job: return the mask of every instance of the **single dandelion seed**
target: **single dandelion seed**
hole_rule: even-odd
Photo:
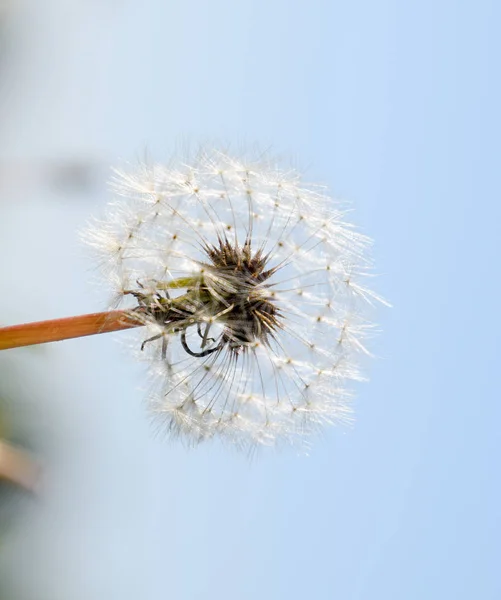
[[[152,381],[151,406],[168,431],[194,443],[218,436],[245,448],[307,440],[326,424],[350,420],[350,381],[361,379],[358,356],[368,354],[365,341],[372,328],[366,310],[380,298],[362,283],[371,266],[367,256],[370,240],[344,221],[345,209],[319,186],[305,185],[296,171],[280,169],[270,158],[246,159],[215,150],[199,152],[193,159],[173,166],[143,165],[129,171],[116,170],[113,185],[116,197],[102,220],[93,220],[83,236],[97,254],[99,265],[113,286],[112,312],[0,329],[0,349],[142,326],[136,354],[147,360]]]

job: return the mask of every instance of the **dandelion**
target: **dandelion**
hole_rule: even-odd
[[[318,186],[305,185],[296,171],[282,169],[270,159],[235,158],[222,151],[202,151],[191,160],[173,166],[143,165],[131,171],[115,171],[113,186],[116,196],[103,219],[91,222],[84,236],[98,256],[100,266],[114,287],[112,321],[107,330],[143,325],[137,353],[147,360],[152,381],[151,406],[170,432],[193,442],[218,436],[244,447],[302,441],[326,424],[350,419],[350,381],[363,379],[358,368],[360,354],[369,354],[365,342],[373,327],[367,319],[367,308],[380,298],[361,283],[372,267],[367,256],[370,240],[345,221],[345,208]]]

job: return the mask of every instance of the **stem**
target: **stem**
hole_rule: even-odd
[[[0,328],[0,350],[50,342],[122,330],[144,325],[143,321],[137,320],[127,311],[117,310],[38,322],[24,324]]]

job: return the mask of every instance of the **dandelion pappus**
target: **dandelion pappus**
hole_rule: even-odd
[[[110,208],[106,223],[96,223],[86,236],[115,280],[121,299],[132,296],[138,304],[128,310],[141,319],[151,333],[141,344],[156,386],[151,398],[154,411],[164,418],[169,430],[193,441],[221,436],[243,446],[303,440],[324,424],[349,419],[349,381],[361,379],[357,355],[366,352],[364,343],[370,329],[365,310],[378,297],[361,283],[370,263],[365,256],[371,241],[344,221],[344,208],[319,186],[305,185],[293,169],[282,169],[262,155],[256,160],[237,157],[215,150],[202,151],[191,160],[181,161],[177,166],[143,165],[134,172],[116,172],[115,191],[124,198]],[[129,281],[139,282],[132,290]]]

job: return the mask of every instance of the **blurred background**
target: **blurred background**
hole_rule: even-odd
[[[165,160],[179,144],[215,141],[258,144],[294,161],[309,180],[324,182],[336,196],[354,201],[354,219],[374,240],[378,277],[372,285],[395,306],[378,314],[382,331],[372,348],[379,358],[370,365],[371,382],[359,387],[354,428],[328,429],[307,457],[266,451],[252,461],[214,444],[189,450],[154,433],[143,403],[143,371],[122,348],[119,333],[0,353],[0,437],[27,452],[44,471],[36,493],[2,480],[0,484],[0,600],[232,599],[455,600],[500,599],[500,492],[499,279],[500,40],[501,5],[494,0],[353,1],[209,0],[0,0],[0,321],[5,325],[99,311],[107,306],[108,292],[91,284],[96,274],[77,233],[110,199],[107,184],[111,166],[144,159]]]

